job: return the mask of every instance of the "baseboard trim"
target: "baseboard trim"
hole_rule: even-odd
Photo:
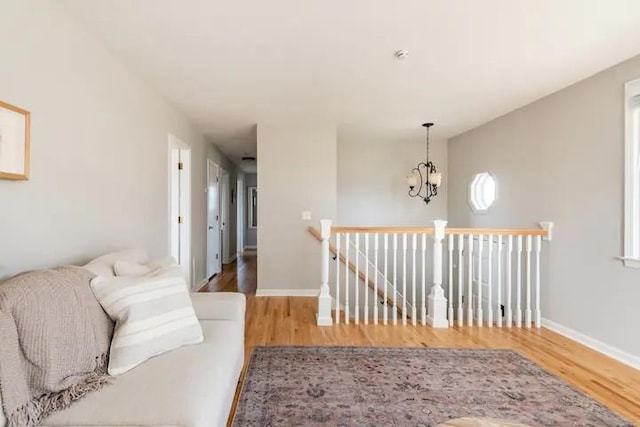
[[[257,250],[257,246],[255,245],[248,245],[244,247],[245,252],[247,250]]]
[[[195,291],[195,292],[199,292],[209,281],[209,279],[205,278],[199,282]]]
[[[583,334],[579,332],[548,319],[542,318],[542,326],[588,347],[618,361],[634,368],[640,370],[640,358],[624,351]]]
[[[316,289],[258,289],[256,293],[256,297],[317,297],[320,291]]]

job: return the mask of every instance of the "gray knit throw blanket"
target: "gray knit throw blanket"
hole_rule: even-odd
[[[76,267],[65,267],[57,269],[28,272],[0,282],[0,390],[3,407],[9,427],[37,426],[51,413],[64,409],[90,392],[97,390],[109,381],[106,369],[110,342],[113,331],[113,323],[96,300],[90,288],[91,271]]]

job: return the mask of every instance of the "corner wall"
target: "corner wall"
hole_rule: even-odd
[[[288,290],[305,290],[310,295],[316,294],[320,284],[320,244],[305,230],[310,224],[319,228],[319,219],[336,219],[336,138],[337,130],[335,125],[281,126],[258,124],[257,137],[259,193],[257,242],[258,246],[258,293]],[[301,219],[301,211],[311,211],[313,218],[310,222]]]
[[[449,145],[449,196],[448,209],[451,225],[462,227],[536,227],[536,221],[546,220],[555,221],[553,241],[548,245],[549,281],[543,284],[542,317],[633,355],[640,355],[640,341],[635,330],[640,323],[640,312],[637,308],[640,297],[640,270],[627,269],[615,258],[622,255],[623,241],[624,117],[624,83],[640,76],[640,57],[636,57],[603,72],[450,140]],[[474,215],[467,203],[467,188],[473,174],[486,170],[495,174],[498,184],[498,200],[487,214]]]
[[[144,246],[154,257],[168,254],[168,134],[172,133],[192,147],[192,254],[196,268],[194,275],[197,284],[205,275],[206,230],[205,203],[207,142],[184,116],[132,74],[53,3],[34,0],[7,0],[2,2],[0,17],[0,51],[3,57],[0,72],[0,99],[28,110],[32,113],[32,146],[31,179],[24,182],[0,180],[0,279],[25,270],[82,262],[101,254],[129,246]]]

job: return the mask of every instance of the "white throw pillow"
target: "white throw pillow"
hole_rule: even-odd
[[[84,267],[98,276],[108,277],[112,277],[115,275],[114,268],[115,263],[121,261],[131,262],[132,263],[145,264],[149,262],[149,258],[145,250],[141,248],[131,248],[124,250],[106,254],[92,260],[87,264]]]
[[[92,280],[91,287],[96,297],[106,312],[116,323],[113,338],[111,344],[108,371],[109,375],[119,375],[133,368],[152,357],[186,345],[203,342],[203,332],[195,313],[184,278],[173,274],[151,277],[128,278],[124,277],[97,277]]]
[[[148,274],[153,270],[148,264],[142,264],[125,261],[116,261],[113,267],[116,276],[123,277],[136,277]]]

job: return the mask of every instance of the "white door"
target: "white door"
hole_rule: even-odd
[[[231,262],[232,255],[230,252],[230,234],[232,231],[229,225],[230,189],[230,177],[228,172],[223,169],[221,171],[221,211],[222,249],[222,260],[225,265]]]
[[[236,222],[237,226],[237,230],[236,249],[238,254],[241,254],[244,249],[245,244],[244,243],[244,194],[243,190],[244,184],[244,180],[243,176],[239,176],[237,180],[236,197],[236,201],[237,217]]]
[[[207,194],[207,218],[208,222],[207,233],[207,277],[209,278],[221,271],[220,240],[220,231],[221,233],[219,214],[219,169],[218,165],[209,160],[207,170],[208,179]]]

